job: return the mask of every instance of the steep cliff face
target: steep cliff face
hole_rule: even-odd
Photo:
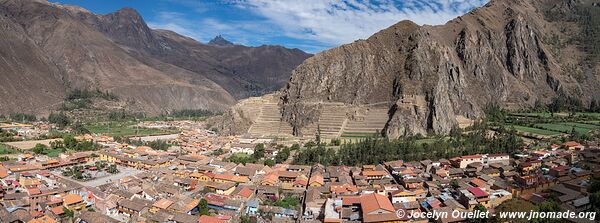
[[[317,54],[295,69],[287,86],[282,92],[281,107],[284,119],[293,125],[295,134],[300,135],[302,129],[319,122],[322,104],[341,103],[348,106],[371,106],[385,104],[389,109],[389,118],[384,130],[389,137],[394,138],[409,134],[446,134],[462,120],[473,120],[483,117],[485,105],[496,103],[508,108],[524,108],[533,106],[536,102],[547,103],[559,94],[580,98],[584,104],[589,103],[592,98],[600,96],[599,79],[594,67],[597,63],[584,62],[583,42],[567,41],[570,37],[577,34],[578,28],[566,29],[560,28],[565,26],[578,27],[578,23],[571,21],[550,21],[544,14],[550,4],[557,4],[568,13],[575,13],[568,7],[563,7],[567,1],[546,0],[530,1],[504,0],[494,0],[486,5],[440,26],[418,26],[411,22],[403,21],[374,35],[366,40],[362,40]],[[574,65],[588,72],[584,75],[576,75],[564,68]],[[559,59],[560,55],[567,52],[575,56],[566,60]],[[560,47],[551,40],[556,38],[562,41]]]

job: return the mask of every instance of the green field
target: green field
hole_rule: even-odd
[[[557,135],[562,133],[554,131],[553,131],[535,128],[524,126],[515,125],[511,127],[514,127],[517,131],[521,132],[530,133],[538,135],[548,136],[552,136]]]
[[[44,150],[44,152],[47,156],[52,157],[58,157],[62,151],[61,149],[48,149]]]
[[[552,117],[552,114],[548,112],[542,112],[538,113],[511,113],[510,115],[516,116],[527,117],[534,117],[547,118]]]
[[[565,125],[573,126],[574,127],[583,128],[587,129],[592,130],[600,129],[600,125],[589,124],[585,123],[573,122],[566,122]]]
[[[540,128],[548,129],[549,130],[561,132],[566,133],[570,133],[574,128],[576,132],[581,133],[588,133],[591,129],[576,126],[567,124],[568,123],[544,123],[540,124],[536,124],[535,127]]]
[[[110,136],[132,136],[153,135],[174,133],[177,131],[168,130],[154,129],[141,128],[137,128],[131,123],[122,123],[112,122],[109,124],[90,124],[85,126],[86,129],[95,134],[104,134]]]
[[[240,158],[249,158],[250,156],[249,154],[243,153],[235,153],[233,154],[229,157]]]
[[[0,155],[13,154],[19,153],[20,152],[16,150],[8,147],[7,145],[1,144],[0,145]]]

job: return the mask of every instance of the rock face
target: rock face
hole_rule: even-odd
[[[238,45],[222,45],[207,45],[166,30],[153,30],[148,27],[141,16],[134,9],[126,8],[110,14],[98,15],[78,7],[55,4],[40,0],[0,0],[0,88],[0,113],[26,112],[36,114],[45,114],[59,107],[67,91],[75,89],[95,89],[108,90],[147,114],[155,115],[179,109],[206,109],[216,111],[225,111],[238,99],[279,89],[284,86],[293,68],[311,55],[296,49],[288,49],[276,46],[249,47]]]
[[[324,107],[333,104],[341,104],[347,109],[384,107],[388,109],[388,121],[382,128],[382,132],[391,138],[412,134],[447,134],[454,127],[482,117],[486,106],[492,102],[508,108],[522,108],[531,107],[536,103],[548,103],[559,94],[580,98],[584,104],[600,96],[598,61],[584,61],[586,46],[566,40],[578,34],[579,24],[573,21],[563,20],[550,21],[544,13],[551,7],[558,7],[566,13],[575,14],[565,3],[570,1],[547,0],[529,1],[505,0],[494,0],[486,5],[440,26],[419,26],[409,21],[402,21],[365,39],[317,54],[295,69],[287,86],[282,92],[280,103],[283,119],[291,124],[295,135],[306,135],[305,130],[322,123]],[[576,75],[568,71],[570,66],[580,67],[586,72],[582,75]],[[346,116],[348,121],[353,119],[350,111]],[[346,124],[341,124],[343,133]],[[568,29],[560,28],[565,26],[574,28]]]

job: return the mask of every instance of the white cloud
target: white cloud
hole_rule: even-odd
[[[221,34],[227,39],[240,44],[250,45],[273,44],[281,44],[291,47],[297,47],[314,53],[324,49],[352,42],[358,39],[363,39],[402,20],[411,20],[419,24],[427,24],[431,25],[442,24],[474,8],[484,4],[489,0],[302,0],[219,0],[219,6],[233,7],[252,16],[241,19],[219,16],[205,16],[203,12],[209,12],[214,5],[205,4],[201,1],[191,0],[165,0],[171,3],[183,5],[193,10],[192,14],[176,12],[164,11],[157,14],[148,24],[151,28],[167,29],[193,38],[202,42],[207,42],[216,35]],[[273,39],[285,39],[293,41],[278,42]]]
[[[344,1],[334,0],[309,0],[300,2],[296,0],[239,0],[236,5],[252,11],[257,14],[263,16],[273,23],[277,25],[284,31],[285,35],[295,38],[309,39],[333,45],[348,43],[360,38],[366,38],[371,35],[402,20],[411,20],[419,24],[441,24],[464,13],[472,8],[483,5],[487,0],[407,0],[401,1],[385,0],[371,1],[349,0]]]

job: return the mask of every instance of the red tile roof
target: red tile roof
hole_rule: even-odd
[[[467,190],[472,193],[475,197],[487,197],[488,195],[487,193],[480,188],[478,187],[468,187]]]
[[[372,194],[368,194],[364,195],[361,196],[360,199],[362,210],[364,214],[369,213],[376,210],[382,209],[387,211],[394,212],[395,210],[390,200],[385,196],[379,194],[373,193]]]
[[[215,217],[204,215],[200,217],[198,221],[200,223],[225,223],[225,221],[218,218],[219,217]]]
[[[241,189],[237,195],[245,198],[249,198],[253,195],[254,191],[248,187],[245,187]]]

